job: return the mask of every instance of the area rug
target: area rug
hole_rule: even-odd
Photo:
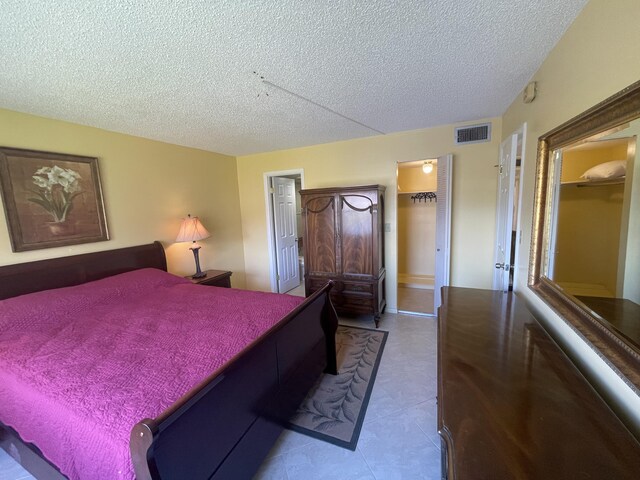
[[[336,334],[336,341],[338,368],[338,375],[323,374],[311,390],[290,422],[289,429],[351,450],[355,450],[369,400],[388,333],[384,331],[344,326],[340,325]]]

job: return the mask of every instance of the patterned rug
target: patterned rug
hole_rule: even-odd
[[[355,450],[368,403],[388,333],[384,331],[342,326],[337,329],[336,340],[338,367],[338,375],[323,374],[311,390],[290,422],[290,429],[351,450]]]

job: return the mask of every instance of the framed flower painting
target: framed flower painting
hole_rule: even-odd
[[[109,240],[103,202],[97,158],[37,151],[0,147],[0,185],[12,249],[15,252]]]

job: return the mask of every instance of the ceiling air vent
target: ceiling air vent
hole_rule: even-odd
[[[465,144],[487,142],[491,140],[491,123],[455,128],[455,144]]]

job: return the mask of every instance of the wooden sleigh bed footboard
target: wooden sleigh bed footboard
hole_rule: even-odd
[[[143,420],[132,429],[130,444],[137,480],[173,478],[208,479],[232,479],[251,478],[290,418],[322,371],[336,373],[335,342],[327,339],[334,339],[337,321],[328,297],[329,283],[230,362],[195,388],[158,418]]]
[[[130,442],[131,456],[137,480],[182,478],[197,479],[230,479],[251,478],[298,406],[322,372],[336,373],[335,333],[337,328],[337,316],[328,296],[333,284],[329,283],[315,293],[156,418],[142,420],[132,427]],[[150,267],[166,271],[164,250],[158,241],[153,244],[0,267],[0,299],[50,289],[75,285],[133,270]]]

